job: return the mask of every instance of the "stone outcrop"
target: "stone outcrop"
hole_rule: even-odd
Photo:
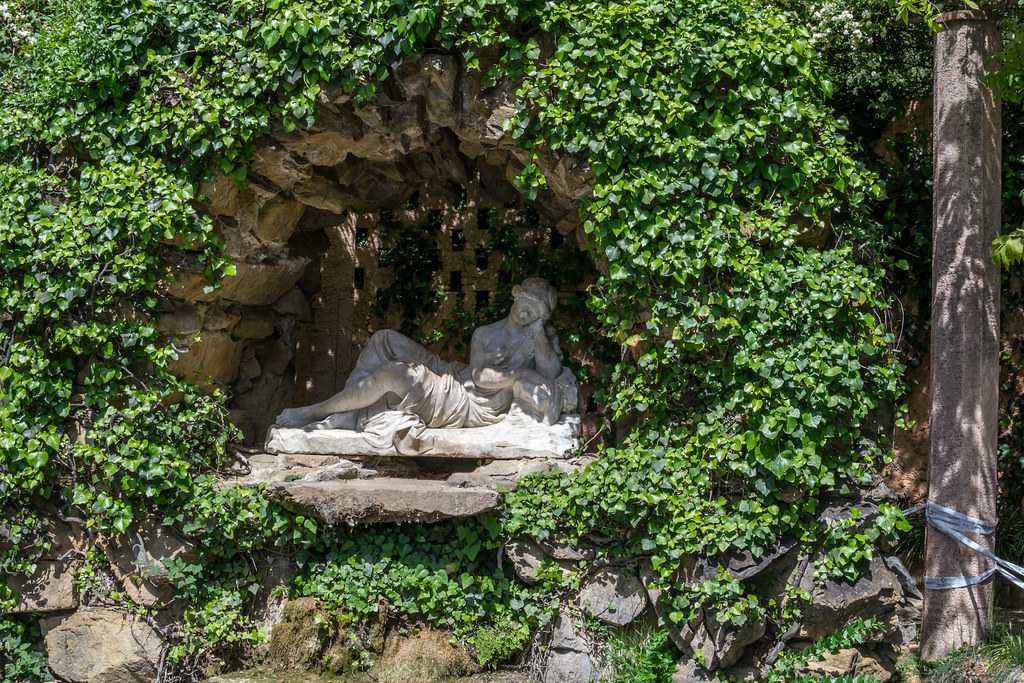
[[[62,680],[72,683],[150,683],[155,680],[162,647],[160,635],[145,622],[124,612],[105,609],[81,609],[66,617],[55,617],[44,619],[42,625],[50,669]]]
[[[875,617],[887,621],[902,604],[916,602],[920,600],[906,593],[899,576],[890,569],[883,558],[875,555],[854,584],[831,578],[816,581],[812,571],[808,570],[800,581],[800,588],[807,591],[813,596],[803,611],[799,638],[817,639],[835,631],[838,624],[846,623],[853,619]]]
[[[642,563],[640,575],[650,601],[673,642],[686,655],[677,675],[680,681],[703,681],[710,671],[733,668],[751,649],[762,654],[752,665],[752,672],[770,662],[771,658],[763,658],[768,646],[755,645],[772,638],[776,644],[796,638],[807,642],[827,636],[852,620],[873,617],[890,625],[880,641],[894,645],[904,645],[913,642],[920,617],[921,597],[912,579],[897,558],[876,556],[862,568],[860,578],[851,584],[840,579],[814,576],[814,562],[797,556],[795,543],[782,542],[758,558],[742,553],[709,559],[688,558],[681,563],[673,581],[700,581],[714,576],[721,566],[740,580],[755,582],[769,594],[781,596],[787,585],[797,586],[812,596],[802,610],[799,623],[787,634],[768,634],[766,622],[752,618],[740,626],[719,623],[712,610],[702,610],[692,622],[676,624],[670,620],[662,603],[659,583],[649,565]],[[822,512],[823,521],[849,518],[851,505],[835,505]],[[858,504],[863,518],[869,518],[878,508],[871,503]],[[699,655],[700,666],[686,662]]]

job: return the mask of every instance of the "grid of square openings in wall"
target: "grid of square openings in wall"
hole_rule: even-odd
[[[507,293],[515,280],[536,275],[557,279],[556,274],[542,271],[558,262],[558,254],[566,243],[565,237],[533,209],[511,202],[499,205],[489,204],[465,197],[435,201],[416,193],[400,208],[348,216],[352,263],[353,328],[366,330],[387,327],[413,333],[427,331],[459,310],[481,313]]]

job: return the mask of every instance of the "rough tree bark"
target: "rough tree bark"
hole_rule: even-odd
[[[942,30],[936,36],[934,94],[933,292],[932,296],[929,500],[993,524],[996,520],[997,474],[999,270],[990,253],[1000,225],[1001,163],[1001,118],[999,97],[982,80],[1000,43],[997,23],[982,12],[962,11],[941,15]],[[982,584],[947,590],[925,590],[921,656],[931,662],[961,646],[980,642],[991,617],[993,590],[992,579]],[[926,542],[926,575],[932,577],[980,575],[992,564],[929,527]],[[974,537],[981,545],[992,547],[994,537]]]

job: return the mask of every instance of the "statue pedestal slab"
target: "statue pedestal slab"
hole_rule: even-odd
[[[331,526],[397,522],[431,523],[446,519],[472,517],[497,508],[500,497],[496,490],[478,487],[461,487],[450,485],[443,481],[388,478],[312,482],[300,481],[271,484],[267,489],[269,496],[291,511],[309,516]]]
[[[490,426],[458,429],[426,429],[423,441],[432,444],[429,451],[414,454],[419,457],[467,459],[563,459],[571,457],[579,445],[580,419],[578,415],[564,415],[557,424],[547,425],[518,416],[509,416],[503,421]],[[265,447],[269,454],[314,454],[344,456],[402,456],[393,446],[384,449],[373,446],[360,431],[312,427],[290,428],[271,427]]]

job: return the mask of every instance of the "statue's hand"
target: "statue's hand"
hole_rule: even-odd
[[[301,408],[289,408],[283,410],[275,419],[275,425],[279,427],[292,428],[304,426],[310,422],[307,416]]]

